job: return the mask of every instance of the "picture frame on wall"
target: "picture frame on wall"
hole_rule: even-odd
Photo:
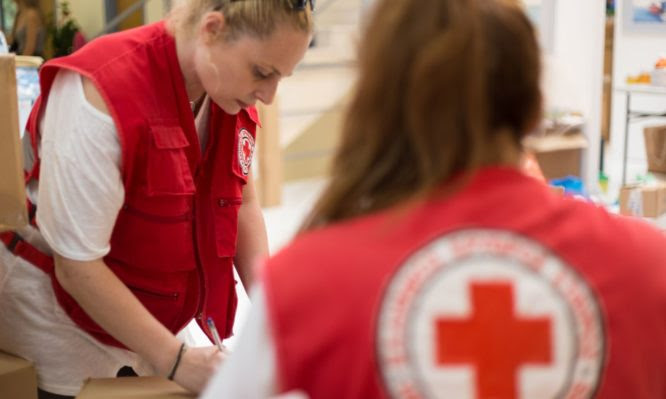
[[[555,41],[555,34],[554,34],[556,10],[556,0],[523,0],[526,13],[536,28],[537,28],[542,49],[547,55],[554,51]]]
[[[629,32],[646,33],[654,33],[666,35],[666,0],[624,0],[623,14],[623,18],[625,30]]]

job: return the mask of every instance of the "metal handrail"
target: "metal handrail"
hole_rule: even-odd
[[[122,22],[135,12],[144,6],[149,0],[138,0],[128,7],[106,24],[102,30],[93,37],[95,38],[110,32],[116,28]]]

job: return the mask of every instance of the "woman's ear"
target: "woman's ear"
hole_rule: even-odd
[[[204,14],[201,21],[199,34],[204,43],[209,45],[218,41],[227,34],[227,27],[225,18],[223,13],[219,11],[211,11]]]

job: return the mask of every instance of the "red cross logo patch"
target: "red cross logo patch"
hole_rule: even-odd
[[[239,131],[238,150],[238,159],[241,170],[243,175],[247,176],[250,171],[252,160],[253,155],[255,147],[255,143],[254,139],[251,134],[244,128]]]
[[[462,231],[442,236],[414,254],[398,269],[385,291],[376,330],[376,350],[384,383],[391,397],[420,398],[516,399],[521,398],[584,398],[593,397],[602,373],[605,339],[600,308],[592,291],[576,271],[538,243],[508,232],[478,229]]]

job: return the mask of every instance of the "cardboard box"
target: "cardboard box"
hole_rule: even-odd
[[[92,379],[86,382],[82,390],[76,398],[79,399],[181,399],[194,398],[197,396],[188,392],[177,384],[164,378],[158,377],[123,377],[119,378],[99,379]]]
[[[545,177],[548,180],[565,177],[570,175],[579,177],[581,176],[583,151],[587,146],[587,141],[582,133],[577,132],[571,134],[561,135],[557,134],[536,136],[529,136],[524,139],[523,144],[527,150],[534,154]]]
[[[658,126],[650,126],[644,128],[644,139],[648,165],[648,170],[652,172],[662,173],[666,173],[666,125],[662,125]]]
[[[15,59],[13,55],[0,55],[0,122],[0,171],[0,231],[21,227],[28,223],[26,204],[26,198],[23,171],[23,160],[22,147],[20,141]]]
[[[37,399],[37,379],[35,370],[30,362],[0,351],[0,398],[7,399]]]
[[[622,187],[620,194],[620,213],[624,215],[655,218],[666,213],[666,185],[661,184],[647,186],[635,185],[630,185]]]

